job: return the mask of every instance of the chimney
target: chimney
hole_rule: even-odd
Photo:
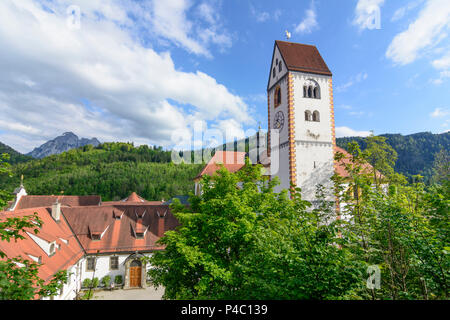
[[[162,214],[159,213],[159,211],[157,211],[158,217],[158,229],[157,233],[158,237],[162,237],[163,236],[165,231],[164,232],[165,226],[165,218],[167,211]]]
[[[61,203],[57,202],[59,201],[57,199],[56,201],[52,206],[52,217],[55,221],[59,222],[60,221],[61,209]]]

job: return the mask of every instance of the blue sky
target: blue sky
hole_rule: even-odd
[[[333,74],[336,127],[338,136],[390,133],[408,134],[426,131],[437,133],[448,131],[450,124],[450,2],[446,0],[376,0],[212,1],[171,0],[161,1],[103,1],[83,0],[23,1],[2,0],[0,6],[0,66],[3,71],[0,77],[0,140],[22,152],[27,152],[49,139],[70,130],[82,137],[96,137],[102,141],[133,141],[137,144],[155,144],[170,147],[175,141],[174,134],[192,141],[192,130],[195,126],[229,132],[240,138],[260,124],[267,129],[267,106],[266,89],[274,40],[285,40],[285,29],[292,34],[290,41],[316,45]]]

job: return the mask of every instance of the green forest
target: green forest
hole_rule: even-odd
[[[33,160],[33,158],[29,156],[24,155],[18,152],[12,148],[0,142],[0,154],[1,154],[7,153],[9,156],[8,163],[13,164],[29,161]]]
[[[193,179],[200,171],[203,165],[194,165],[184,164],[176,165],[171,162],[171,151],[165,151],[160,147],[149,147],[145,145],[135,147],[130,143],[105,143],[95,147],[89,145],[60,154],[24,162],[20,162],[12,165],[12,176],[4,175],[0,177],[0,188],[12,192],[20,183],[20,176],[24,175],[24,185],[28,194],[39,195],[59,194],[72,195],[101,195],[103,201],[109,201],[122,199],[126,197],[132,192],[136,192],[146,200],[166,200],[177,195],[185,195],[193,191],[194,185]]]
[[[20,183],[20,177],[24,174],[24,184],[29,194],[101,195],[104,201],[123,199],[134,191],[146,199],[151,200],[165,200],[178,195],[186,195],[193,190],[194,184],[192,180],[200,171],[203,165],[176,165],[171,162],[171,152],[160,147],[143,145],[136,148],[132,143],[120,143],[104,143],[96,147],[89,145],[57,155],[53,155],[39,160],[23,155],[4,144],[0,144],[0,153],[7,153],[11,156],[8,161],[12,166],[12,176],[0,176],[0,188],[12,192]],[[436,156],[441,150],[450,150],[450,133],[439,134],[425,133],[419,133],[408,136],[396,135],[382,135],[397,154],[394,170],[410,179],[417,174],[424,176],[424,183],[430,183],[433,175],[433,167]],[[367,137],[337,138],[337,145],[347,149],[348,142],[356,141],[364,151],[367,147]],[[238,142],[239,146],[247,151],[256,145],[255,136]],[[231,143],[226,146],[226,150],[232,150],[235,146]]]
[[[450,132],[439,134],[433,134],[429,132],[424,132],[405,136],[398,134],[383,134],[381,136],[386,138],[386,142],[397,152],[398,158],[394,168],[396,172],[400,173],[410,178],[414,175],[420,174],[425,178],[425,182],[428,183],[433,175],[432,168],[437,154],[442,150],[450,150]],[[367,138],[357,137],[349,137],[347,138],[337,138],[337,145],[342,148],[346,149],[349,142],[356,141],[364,151],[367,146]]]

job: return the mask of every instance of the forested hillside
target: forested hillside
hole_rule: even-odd
[[[427,182],[432,175],[432,169],[436,154],[443,150],[450,150],[450,132],[439,134],[434,134],[427,132],[404,136],[399,134],[383,134],[382,136],[387,138],[386,142],[394,148],[398,154],[398,159],[395,166],[395,171],[403,174],[408,177],[419,174],[425,177]],[[366,147],[366,139],[361,137],[337,138],[337,145],[345,149],[350,141],[357,141],[363,151]]]
[[[10,158],[7,162],[11,164],[19,163],[21,162],[25,162],[33,159],[32,157],[24,155],[18,152],[12,148],[0,142],[0,154],[6,153],[9,154]]]
[[[193,191],[194,186],[193,179],[201,170],[202,165],[171,164],[171,151],[164,151],[159,147],[149,147],[145,145],[136,147],[128,143],[106,143],[95,147],[89,145],[45,158],[17,164],[12,167],[13,177],[0,176],[0,188],[12,192],[20,183],[20,176],[24,174],[24,184],[28,193],[36,195],[48,194],[83,195],[101,195],[103,201],[116,200],[124,198],[134,191],[148,200],[162,200],[177,195],[183,195]]]

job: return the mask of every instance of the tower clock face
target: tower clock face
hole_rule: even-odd
[[[275,115],[274,122],[274,129],[279,129],[281,131],[283,129],[285,121],[285,119],[284,115],[282,111],[278,111]]]

